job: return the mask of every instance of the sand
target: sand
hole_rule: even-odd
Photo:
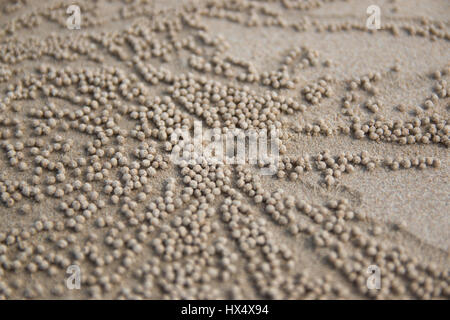
[[[6,1],[0,4],[0,146],[0,298],[7,299],[140,299],[214,299],[218,298],[281,299],[449,299],[450,210],[449,157],[450,5],[447,0],[346,1],[110,1],[80,1],[81,29],[70,30],[66,25],[68,1]],[[170,130],[186,124],[191,130],[196,119],[206,127],[246,129],[278,125],[284,162],[275,175],[264,176],[254,164],[189,167],[171,161]],[[381,8],[381,30],[366,29],[366,8],[373,3]],[[369,265],[375,265],[380,273],[380,288],[367,286]],[[73,288],[72,273],[66,268],[76,265],[81,272],[80,288]]]

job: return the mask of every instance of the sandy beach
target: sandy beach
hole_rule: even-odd
[[[450,271],[450,122],[450,3],[445,0],[346,0],[132,1],[80,1],[68,11],[69,1],[19,1],[2,1],[0,11],[0,299],[450,299]],[[235,132],[275,132],[278,156],[240,164],[214,162],[197,147],[174,139],[174,133],[182,130],[195,138],[195,122],[221,136]],[[173,153],[184,149],[190,161],[173,162]],[[369,5],[381,9],[378,16],[366,13]],[[379,19],[380,28],[375,30],[368,19]],[[263,168],[274,169],[273,174],[261,174]],[[203,138],[200,145],[212,143]]]

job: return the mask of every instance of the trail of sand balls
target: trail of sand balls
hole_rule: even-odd
[[[65,4],[59,3],[17,16],[6,23],[0,34],[0,84],[3,90],[0,103],[0,137],[5,169],[0,175],[2,213],[11,217],[11,224],[0,229],[0,298],[88,297],[95,298],[240,298],[303,299],[364,297],[373,298],[450,298],[449,269],[433,262],[420,261],[399,244],[379,236],[389,227],[371,219],[343,198],[317,204],[302,195],[286,196],[282,191],[268,192],[249,166],[210,165],[202,156],[173,167],[168,155],[176,143],[169,137],[178,128],[192,129],[194,120],[201,119],[207,126],[223,130],[277,127],[282,133],[289,125],[282,121],[284,115],[304,114],[336,95],[340,86],[347,88],[342,100],[342,115],[348,119],[347,124],[309,123],[294,128],[299,135],[336,137],[340,135],[382,143],[406,144],[434,144],[442,149],[449,146],[448,114],[440,110],[448,101],[449,66],[433,73],[434,90],[415,111],[417,115],[406,122],[373,117],[384,105],[377,97],[381,94],[376,85],[386,75],[374,72],[356,79],[336,80],[330,75],[303,82],[299,76],[306,68],[326,68],[334,63],[307,46],[293,46],[275,70],[259,70],[250,62],[227,55],[229,44],[223,37],[209,33],[205,18],[221,19],[250,28],[263,27],[291,28],[299,32],[367,32],[363,22],[328,23],[310,18],[292,22],[283,18],[284,9],[294,9],[308,12],[330,1],[281,1],[276,10],[271,7],[276,1],[213,1],[158,12],[148,0],[125,6],[107,18],[97,16],[101,5],[87,1],[82,7],[86,29],[92,31],[68,38],[62,34],[24,40],[18,33],[51,21],[65,28]],[[319,172],[324,180],[316,183],[324,188],[332,188],[343,175],[359,170],[439,170],[443,160],[432,156],[398,157],[372,155],[367,152],[331,154],[329,150],[306,156],[287,156],[287,136],[281,135],[281,157],[275,179],[297,181],[312,172]],[[424,20],[402,24],[391,23],[382,31],[397,36],[407,35],[428,38],[432,41],[449,41],[448,29],[442,23]],[[310,254],[325,257],[320,266],[330,271],[321,275],[309,274],[296,257],[295,248],[280,242],[280,238],[295,242],[311,240]],[[67,266],[80,265],[83,275],[81,291],[68,291],[64,282]],[[369,290],[366,285],[367,266],[375,264],[384,270],[381,290]],[[118,32],[96,32],[95,28],[114,21],[152,17]],[[173,63],[185,57],[187,72],[175,73],[160,63]],[[6,13],[26,11],[26,6],[20,3],[3,8]],[[37,70],[23,66],[26,61],[41,61]],[[400,104],[392,107],[403,113],[411,107]],[[50,211],[38,215],[35,205]],[[81,67],[77,63],[87,62],[93,64]],[[399,72],[396,65],[388,74]],[[28,218],[23,225],[18,217]]]

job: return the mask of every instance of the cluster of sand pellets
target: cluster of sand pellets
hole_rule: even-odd
[[[450,6],[447,0],[422,1],[418,0],[203,0],[191,1],[123,0],[75,1],[81,16],[80,28],[68,28],[68,1],[11,0],[0,3],[0,299],[417,299],[450,299],[450,180],[449,159]],[[236,130],[277,130],[280,156],[276,163],[217,163],[189,148],[190,161],[173,162],[171,155],[180,141],[171,138],[178,129],[193,132],[196,120],[222,134]],[[376,2],[382,9],[380,30],[368,30],[366,8]],[[74,265],[81,271],[80,287],[70,287],[67,280]],[[367,282],[376,268],[380,281],[374,289]],[[275,170],[273,175],[260,175],[266,165]]]

